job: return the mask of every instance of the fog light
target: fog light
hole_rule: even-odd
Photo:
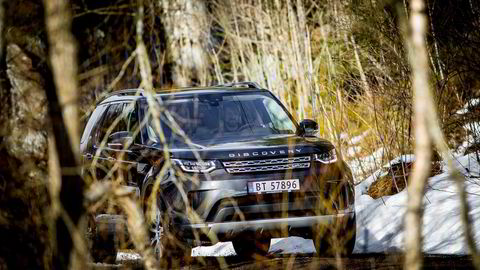
[[[332,148],[332,149],[326,152],[318,154],[314,154],[314,160],[320,162],[324,164],[328,164],[333,163],[337,161],[337,156],[335,148]]]
[[[184,171],[187,172],[201,172],[206,173],[211,171],[215,169],[216,167],[215,162],[211,160],[209,161],[202,161],[190,160],[172,159],[172,161]]]

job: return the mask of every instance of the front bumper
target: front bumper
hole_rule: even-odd
[[[294,236],[311,237],[312,231],[320,226],[326,227],[333,226],[341,226],[345,228],[355,220],[355,212],[352,206],[336,214],[328,215],[282,218],[266,219],[246,221],[224,222],[218,223],[196,224],[180,225],[179,228],[184,239],[195,239],[199,240],[203,243],[207,242],[212,243],[226,241],[230,241],[242,236],[244,234],[253,234],[257,237],[263,237],[268,238]]]
[[[343,169],[338,163],[328,165],[312,163],[312,167],[304,170],[293,170],[286,172],[277,172],[230,174],[218,170],[211,173],[211,179],[201,179],[195,184],[191,181],[182,181],[186,201],[178,195],[183,193],[177,191],[178,185],[171,184],[167,186],[167,180],[161,188],[163,200],[165,205],[159,209],[165,209],[170,217],[172,233],[194,245],[212,243],[237,239],[244,234],[254,235],[264,238],[271,238],[291,236],[300,236],[308,238],[312,233],[312,229],[318,226],[330,226],[334,224],[346,224],[355,219],[354,202],[354,190],[351,184],[348,168]],[[300,179],[300,190],[290,192],[257,194],[248,192],[248,182],[256,181],[285,180],[283,179]],[[190,216],[191,211],[195,212],[195,216]],[[189,208],[184,207],[187,203]]]
[[[317,165],[307,170],[295,170],[286,172],[251,173],[238,175],[216,172],[218,175],[212,176],[210,180],[204,179],[198,179],[194,185],[192,181],[178,181],[173,173],[161,185],[162,192],[159,201],[165,202],[164,206],[159,205],[160,209],[168,210],[175,223],[181,225],[193,223],[216,223],[233,221],[236,212],[242,212],[253,217],[247,217],[244,220],[252,220],[277,217],[275,216],[254,217],[257,214],[267,214],[282,211],[314,211],[313,216],[332,214],[326,208],[332,207],[337,210],[343,210],[354,203],[354,192],[347,173],[343,171],[335,164],[329,165]],[[280,193],[266,193],[258,194],[249,192],[247,187],[249,182],[261,181],[284,180],[287,179],[300,179],[300,190],[289,192],[285,197]],[[191,221],[187,216],[186,205],[191,208],[199,218]],[[329,201],[334,204],[325,205]],[[180,194],[187,194],[186,198]],[[184,189],[179,191],[179,186]],[[277,198],[278,194],[282,198]]]

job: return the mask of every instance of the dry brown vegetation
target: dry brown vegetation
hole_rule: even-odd
[[[372,183],[367,191],[368,195],[375,199],[396,194],[400,192],[406,188],[408,184],[409,177],[413,168],[413,162],[399,162],[401,163],[392,164],[387,168],[383,169],[389,172],[379,177]],[[430,177],[437,175],[443,172],[443,167],[442,162],[437,160],[431,162],[431,168]]]

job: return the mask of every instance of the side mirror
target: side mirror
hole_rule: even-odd
[[[309,119],[305,119],[300,122],[300,127],[304,136],[309,137],[315,137],[317,132],[318,132],[318,124],[313,120]]]
[[[115,132],[111,134],[108,138],[107,143],[108,147],[118,149],[123,149],[125,145],[131,145],[133,142],[133,135],[131,132],[125,131],[118,131],[120,132]]]

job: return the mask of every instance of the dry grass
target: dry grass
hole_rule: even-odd
[[[393,178],[388,174],[381,177],[371,185],[367,192],[367,194],[373,198],[373,199],[377,199],[384,196],[388,196],[396,194],[402,191],[406,186],[406,182],[405,184],[406,179],[402,178],[403,179],[397,178]]]
[[[373,199],[377,199],[384,196],[388,196],[396,194],[404,190],[407,186],[409,180],[409,176],[413,168],[413,163],[408,163],[404,162],[399,164],[392,165],[391,168],[387,174],[378,178],[368,189],[367,194],[373,198]],[[433,161],[431,167],[430,177],[437,175],[443,172],[442,167],[442,163],[439,161]]]

